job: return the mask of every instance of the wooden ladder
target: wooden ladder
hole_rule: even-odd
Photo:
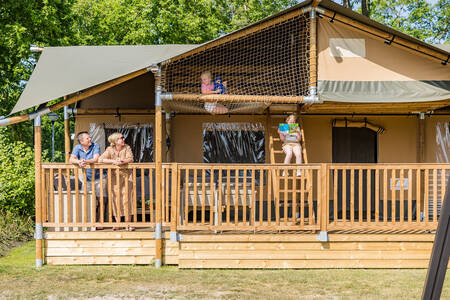
[[[278,130],[278,123],[284,122],[284,117],[279,117],[268,115],[269,144],[269,156],[271,164],[282,163],[279,159],[277,162],[277,158],[282,157],[284,158],[284,152],[282,149],[282,143],[279,137]],[[315,223],[315,215],[313,207],[312,199],[311,170],[302,171],[302,175],[295,180],[301,180],[304,175],[305,177],[305,208],[309,208],[311,218]],[[280,203],[282,203],[280,196],[280,187],[285,179],[281,176],[282,172],[277,172],[277,170],[272,170],[271,174],[275,200],[277,202],[280,198]],[[307,165],[308,162],[307,151],[304,136],[304,128],[301,120],[298,121],[301,137],[300,144],[302,148],[302,162]],[[300,205],[296,205],[296,212],[293,212],[293,215],[297,213]],[[311,223],[308,219],[308,223],[311,224]]]

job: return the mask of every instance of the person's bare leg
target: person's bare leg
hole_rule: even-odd
[[[302,151],[301,146],[296,146],[294,147],[293,148],[293,152],[295,156],[296,160],[296,164],[302,164],[302,153],[301,153]]]
[[[228,113],[228,108],[223,105],[219,103],[217,103],[216,106],[213,111],[216,114],[224,114]]]
[[[290,164],[292,158],[293,152],[293,150],[291,146],[286,146],[284,147],[283,148],[283,149],[286,155],[285,157],[284,164]]]
[[[302,162],[301,146],[297,145],[298,146],[293,147],[293,151],[296,159],[296,164],[301,164]],[[298,169],[296,172],[296,176],[301,176],[301,170]]]

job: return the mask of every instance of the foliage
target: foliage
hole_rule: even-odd
[[[34,210],[34,155],[32,149],[24,143],[19,141],[11,143],[0,140],[0,210],[4,210],[18,215],[31,216]]]
[[[431,4],[428,3],[424,0],[372,0],[372,18],[377,21],[385,24],[393,28],[423,40],[432,36],[432,25],[433,25]]]
[[[73,30],[76,34],[78,44],[95,45],[120,45],[186,43],[202,43],[266,17],[296,3],[296,1],[282,0],[271,1],[265,0],[232,1],[220,0],[197,0],[193,1],[175,0],[156,0],[152,1],[140,0],[78,0],[73,7],[73,12],[76,21],[73,26]]]
[[[33,236],[33,223],[30,217],[26,217],[11,213],[11,212],[0,210],[0,257],[5,256],[9,250],[16,246],[20,243],[30,240]]]
[[[75,0],[19,0],[1,0],[0,6],[0,115],[6,115],[11,111],[18,99],[34,67],[38,55],[30,53],[30,44],[36,44],[42,46],[54,46],[69,45],[73,43],[72,35],[69,25],[73,23],[70,9]],[[32,139],[31,122],[9,126],[7,130],[2,132],[2,136],[14,140],[21,140],[31,145]]]
[[[429,43],[450,43],[450,0],[444,0],[434,1],[426,0],[336,0],[335,2],[343,5],[348,8],[364,13],[363,8],[365,8],[370,18],[412,36]],[[430,3],[435,2],[435,4]]]

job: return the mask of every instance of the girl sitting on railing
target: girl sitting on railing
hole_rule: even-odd
[[[226,92],[220,88],[216,89],[215,90],[215,85],[213,81],[212,80],[212,75],[210,71],[204,71],[201,75],[201,93],[204,94],[223,94]],[[207,111],[213,115],[216,114],[224,114],[228,113],[228,108],[221,104],[216,101],[205,101],[204,107]],[[222,84],[225,88],[226,84],[225,82],[224,82]]]

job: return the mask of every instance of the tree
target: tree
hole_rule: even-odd
[[[171,0],[156,0],[152,1],[142,0],[78,0],[73,7],[73,13],[76,19],[72,29],[77,33],[77,43],[88,45],[119,45],[181,43],[202,43],[247,25],[270,15],[296,3],[296,1],[282,0],[271,1],[265,0],[230,1],[222,0],[197,0],[193,1]]]
[[[33,70],[38,55],[30,53],[29,49],[31,44],[37,44],[41,46],[51,46],[70,45],[72,40],[70,31],[71,17],[70,8],[75,0],[61,0],[49,1],[29,0],[25,1],[9,0],[1,0],[0,6],[0,115],[5,115],[9,113],[20,96],[25,84]],[[7,127],[6,131],[2,129],[1,139],[22,140],[31,145],[32,141],[32,132],[30,128],[30,122]]]
[[[369,17],[370,15],[370,0],[361,0],[361,11],[363,15]]]
[[[379,22],[387,25],[393,28],[422,40],[429,42],[434,42],[436,41],[433,30],[434,25],[433,6],[424,0],[373,0],[372,5],[371,18]]]
[[[450,0],[440,0],[433,5],[425,0],[341,0],[335,1],[348,8],[353,9],[374,20],[417,38],[430,43],[444,43],[449,42],[450,36]]]

